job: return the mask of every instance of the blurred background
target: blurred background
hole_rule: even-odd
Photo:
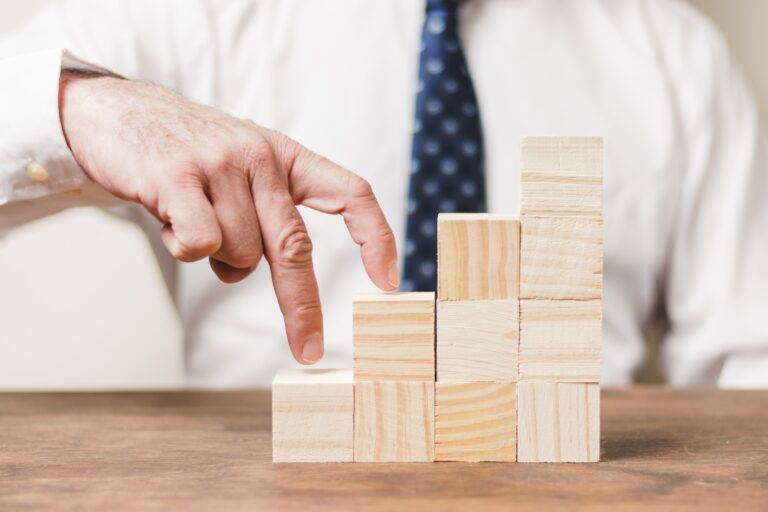
[[[144,235],[135,226],[116,220],[97,210],[79,208],[17,229],[0,241],[0,390],[83,389],[136,389],[180,387],[183,383],[183,355],[179,322]],[[763,52],[768,46],[768,33],[763,25],[768,18],[768,0],[691,0],[692,4],[712,19],[725,35],[736,63],[746,77],[757,97],[763,119],[768,119],[768,63]],[[51,0],[0,0],[0,37],[21,24]],[[640,380],[651,383],[658,379],[653,350]]]

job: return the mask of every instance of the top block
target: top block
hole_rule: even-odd
[[[518,299],[519,294],[520,221],[515,216],[494,214],[438,214],[438,301]]]
[[[522,140],[520,183],[521,196],[520,201],[522,214],[551,215],[578,215],[601,216],[602,209],[603,138],[598,137],[527,137]]]

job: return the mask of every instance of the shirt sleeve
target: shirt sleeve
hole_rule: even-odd
[[[79,190],[89,181],[74,159],[63,134],[59,116],[59,81],[62,68],[96,71],[96,67],[77,59],[60,48],[54,48],[0,61],[0,133],[0,205],[21,201],[37,199],[57,193]]]
[[[180,85],[172,79],[178,75],[175,59],[176,48],[171,14],[179,12],[179,6],[147,0],[132,2],[77,0],[62,0],[50,4],[34,18],[15,32],[0,39],[0,235],[16,226],[70,207],[83,206],[112,206],[125,204],[90,180],[74,159],[66,143],[59,118],[59,81],[62,69],[105,72],[109,70],[128,77],[148,80],[174,88]],[[189,10],[198,14],[202,11],[191,6]]]
[[[686,6],[678,3],[681,14],[678,30],[666,31],[667,62],[679,117],[681,157],[677,209],[669,236],[669,256],[664,278],[664,296],[670,328],[661,348],[662,363],[669,382],[674,385],[703,385],[768,387],[768,208],[765,193],[768,189],[768,142],[760,125],[754,100],[739,73],[734,69],[725,44],[717,32]]]
[[[63,69],[109,73],[103,69],[78,58],[64,49],[68,43],[87,51],[88,43],[69,36],[67,25],[76,18],[80,18],[81,32],[88,32],[84,29],[89,23],[87,12],[82,6],[62,1],[43,9],[33,20],[15,32],[0,39],[0,235],[21,224],[74,206],[110,206],[123,203],[91,181],[76,162],[66,142],[59,117],[59,81]]]

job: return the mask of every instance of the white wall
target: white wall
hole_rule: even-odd
[[[180,327],[146,242],[138,229],[110,218],[98,211],[81,210],[69,212],[19,229],[0,242],[0,389],[151,388],[180,386],[183,381]],[[711,15],[726,33],[736,58],[758,94],[763,112],[768,114],[768,64],[762,51],[768,47],[768,33],[762,25],[768,18],[768,0],[691,0],[701,9]],[[0,0],[0,37],[20,24],[49,0]]]

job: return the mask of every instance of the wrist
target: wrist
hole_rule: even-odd
[[[58,102],[60,122],[65,141],[80,167],[92,178],[89,173],[81,142],[84,138],[80,134],[97,123],[99,117],[94,115],[99,109],[94,105],[98,100],[98,91],[105,83],[122,79],[114,75],[94,71],[62,69],[60,77]]]

